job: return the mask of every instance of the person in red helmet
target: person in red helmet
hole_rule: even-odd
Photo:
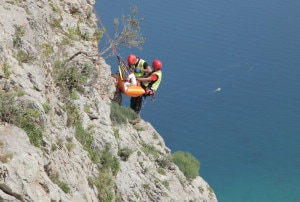
[[[128,65],[129,67],[134,69],[135,75],[137,77],[146,76],[153,71],[146,61],[142,59],[137,57],[136,55],[132,54],[131,53],[128,57]]]
[[[161,70],[162,66],[162,62],[159,60],[155,59],[152,63],[152,66],[154,70],[146,77],[137,77],[137,80],[140,81],[141,85],[145,90],[145,94],[142,95],[137,97],[132,97],[130,101],[130,107],[136,112],[137,116],[137,118],[133,120],[129,120],[130,123],[135,124],[139,122],[141,118],[140,117],[140,112],[141,110],[143,97],[150,96],[155,96],[155,92],[156,92],[161,82],[162,78],[162,72]]]

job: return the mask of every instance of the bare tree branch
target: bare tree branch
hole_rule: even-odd
[[[123,15],[121,20],[123,27],[121,33],[119,30],[120,24],[119,19],[114,19],[115,36],[113,40],[111,41],[109,46],[100,51],[100,55],[104,54],[114,47],[123,46],[130,47],[128,48],[135,47],[141,49],[142,49],[142,45],[144,44],[145,40],[140,31],[140,25],[142,20],[143,22],[143,18],[139,19],[137,17],[138,9],[137,11],[137,6],[133,6],[132,8],[131,6],[132,15]]]

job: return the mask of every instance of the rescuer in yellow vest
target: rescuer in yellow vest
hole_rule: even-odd
[[[130,68],[134,69],[134,73],[136,77],[146,76],[150,74],[152,71],[151,67],[150,67],[146,61],[142,59],[137,57],[136,55],[130,54],[128,57],[128,64]]]
[[[134,124],[139,122],[141,118],[140,117],[140,112],[141,110],[143,97],[150,96],[154,96],[161,82],[162,78],[162,73],[161,69],[162,67],[162,63],[161,61],[156,59],[157,60],[153,60],[152,64],[152,68],[155,69],[149,73],[145,78],[145,76],[137,77],[137,80],[140,81],[141,85],[145,90],[145,94],[142,95],[137,97],[131,97],[130,102],[130,107],[136,112],[137,116],[137,118],[133,120],[129,120],[130,123]]]

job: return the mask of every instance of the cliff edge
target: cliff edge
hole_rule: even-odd
[[[111,69],[98,54],[98,41],[101,35],[97,26],[97,19],[92,10],[96,0],[22,0],[0,0],[0,117],[0,201],[10,202],[21,201],[47,202],[118,201],[186,201],[217,202],[215,194],[208,184],[199,176],[194,179],[187,179],[177,166],[169,160],[170,152],[162,138],[149,122],[142,121],[134,126],[127,123],[116,125],[111,122],[111,102],[116,91],[115,80],[111,76]]]

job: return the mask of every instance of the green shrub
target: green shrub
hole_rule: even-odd
[[[77,140],[81,143],[83,147],[88,153],[89,157],[93,163],[98,163],[99,159],[97,151],[93,150],[92,145],[94,140],[93,136],[89,132],[84,129],[81,123],[78,123],[76,126],[75,136]]]
[[[97,39],[98,43],[99,43],[102,38],[104,33],[105,33],[105,28],[100,28],[102,29],[96,29],[96,30],[93,36],[96,41]]]
[[[33,60],[33,56],[30,55],[26,52],[22,50],[19,50],[16,56],[15,56],[17,60],[21,63],[28,63],[32,61]]]
[[[53,152],[57,150],[57,145],[53,143],[51,145],[51,151]]]
[[[188,153],[181,152],[183,151],[179,151],[172,154],[172,159],[175,164],[176,164],[186,177],[192,179],[198,176],[199,175],[200,163],[194,156],[187,152]]]
[[[51,20],[50,18],[50,23],[49,23],[52,29],[57,29],[55,28],[60,29],[62,29],[61,23],[63,19],[61,15],[60,14],[59,18],[54,18],[53,16]]]
[[[53,53],[53,49],[51,45],[49,44],[45,44],[47,43],[41,45],[41,46],[43,49],[43,55],[47,57],[48,57]]]
[[[58,139],[56,145],[57,143],[57,148],[60,149],[62,149],[64,144],[63,139]]]
[[[14,123],[17,115],[18,115],[21,110],[21,108],[17,105],[16,100],[16,93],[12,92],[4,92],[0,90],[0,115],[1,121],[7,122],[10,123]]]
[[[31,144],[37,147],[41,147],[42,146],[43,130],[43,126],[40,126],[38,122],[34,119],[40,117],[40,112],[37,110],[27,109],[23,109],[19,115],[18,113],[15,124],[19,127],[26,131],[27,134],[29,138]]]
[[[120,138],[119,130],[117,129],[113,129],[114,135],[115,138],[118,139]]]
[[[50,111],[51,109],[51,108],[49,104],[47,103],[43,103],[45,104],[42,104],[44,110],[47,115]]]
[[[71,41],[69,38],[65,37],[64,36],[61,42],[62,45],[68,45],[72,42]]]
[[[166,171],[162,168],[158,168],[158,170],[157,170],[159,174],[164,175],[166,175]]]
[[[143,184],[142,187],[146,190],[150,190],[150,185],[148,184]]]
[[[113,176],[110,174],[116,175],[120,167],[120,165],[118,159],[112,155],[111,149],[111,145],[106,145],[103,151],[102,151],[96,154],[98,155],[100,161],[98,165],[99,167],[99,173],[98,178],[94,179],[90,177],[88,181],[90,185],[95,185],[98,191],[98,197],[99,201],[108,202],[110,202],[117,198],[116,197],[114,191],[115,184]]]
[[[2,70],[6,78],[8,78],[10,75],[10,66],[9,65],[5,63],[2,67]]]
[[[72,90],[78,88],[80,84],[79,83],[80,73],[77,67],[68,67],[63,64],[59,61],[58,60],[55,64],[53,74],[54,72],[54,80],[57,86],[58,85],[64,91],[68,91],[70,94]]]
[[[158,158],[156,161],[160,167],[164,168],[168,168],[171,164],[172,160],[171,158],[173,157],[169,156],[165,156],[167,157]]]
[[[25,36],[26,31],[26,27],[22,25],[19,25],[15,26],[15,34],[17,37],[21,37],[20,38]]]
[[[68,31],[67,35],[70,40],[75,40],[75,36],[76,34],[74,29],[70,28],[68,28],[67,31]]]
[[[70,93],[70,98],[74,100],[78,100],[79,98],[79,96],[76,91],[72,90]]]
[[[84,106],[84,112],[89,113],[90,111],[90,105],[86,104]]]
[[[169,182],[166,180],[165,179],[162,183],[165,187],[166,188],[169,190]]]
[[[104,202],[110,202],[114,200],[115,195],[113,191],[114,189],[114,182],[109,170],[109,169],[104,168],[99,170],[99,174],[98,179],[97,179],[92,183],[97,187],[98,193],[98,197],[99,201]]]
[[[71,40],[81,40],[79,39],[86,40],[90,40],[88,35],[86,33],[82,33],[79,28],[79,26],[78,24],[76,28],[68,28],[67,33],[68,38]],[[95,37],[94,35],[93,37]]]
[[[117,201],[116,194],[115,196],[114,190],[115,184],[114,179],[112,175],[116,175],[120,167],[120,164],[117,158],[113,156],[110,145],[106,145],[103,151],[97,153],[97,155],[100,161],[97,163],[99,167],[99,173],[98,178],[95,179],[91,177],[88,178],[89,185],[95,185],[98,191],[98,197],[99,201],[108,202],[115,201],[113,200]]]
[[[18,86],[14,88],[14,92],[15,92],[17,97],[20,97],[25,95],[25,92],[23,88]]]
[[[52,11],[61,15],[62,11],[55,5],[54,6],[53,2],[50,2],[49,4],[52,9]]]
[[[58,186],[66,193],[70,193],[70,189],[68,185],[64,182],[59,182]]]
[[[136,118],[136,113],[130,108],[125,108],[121,106],[117,103],[116,102],[112,102],[111,105],[111,111],[110,116],[111,120],[114,125],[119,125],[127,123],[127,119],[132,119]]]
[[[50,177],[51,181],[59,186],[61,190],[62,190],[66,193],[70,193],[70,189],[68,185],[64,182],[60,181],[57,176],[53,177]]]
[[[55,84],[60,87],[64,96],[70,96],[73,90],[78,90],[76,91],[82,92],[83,90],[83,85],[86,85],[89,80],[89,79],[93,79],[95,74],[95,70],[92,64],[86,64],[82,66],[74,65],[75,66],[65,64],[60,61],[56,61],[54,65],[53,77],[54,79]]]
[[[114,156],[113,156],[111,151],[111,147],[110,145],[106,145],[104,150],[100,153],[100,158],[101,168],[109,168],[115,176],[115,173],[116,175],[118,171],[120,167],[120,165],[119,160]]]
[[[75,148],[75,144],[71,142],[68,142],[66,145],[67,150],[70,152]]]
[[[14,90],[16,91],[6,92],[0,91],[0,119],[5,122],[12,123],[21,128],[26,132],[30,140],[31,144],[37,147],[41,147],[42,143],[43,132],[43,128],[44,127],[39,124],[40,111],[27,108],[24,106],[20,105],[16,102],[17,100],[17,96],[19,95],[18,91]]]
[[[159,157],[159,153],[155,148],[154,146],[147,144],[142,144],[142,149],[146,155],[150,155],[151,154],[154,158],[156,161]]]
[[[22,37],[26,36],[25,35],[26,27],[21,25],[17,25],[16,27],[15,25],[15,35],[13,39],[13,46],[16,48],[21,47],[22,43]]]
[[[132,153],[132,150],[127,147],[123,148],[118,150],[118,156],[120,156],[120,157],[123,161],[127,161],[129,157]]]
[[[74,126],[78,124],[79,122],[80,124],[80,115],[75,105],[74,106],[71,102],[67,102],[65,108],[66,108],[67,116],[67,126]]]

